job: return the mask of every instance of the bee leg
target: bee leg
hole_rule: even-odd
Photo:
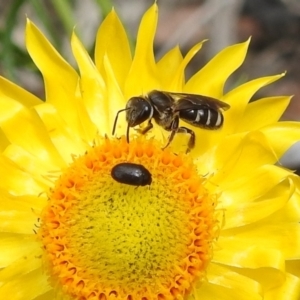
[[[152,125],[151,118],[148,122],[147,126],[144,128],[138,131],[142,134],[145,134],[150,130],[153,128],[153,123]]]
[[[190,138],[188,143],[188,147],[186,151],[186,153],[189,153],[191,149],[193,149],[195,145],[195,135],[194,131],[188,128],[184,127],[179,127],[177,132],[182,133],[186,133],[190,134]]]
[[[170,136],[169,136],[167,144],[162,148],[163,150],[168,147],[174,138],[175,135],[178,131],[179,121],[179,117],[180,116],[176,115],[169,128],[165,128],[166,130],[170,130],[171,132]]]

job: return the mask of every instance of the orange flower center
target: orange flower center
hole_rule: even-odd
[[[205,179],[199,175],[191,159],[186,155],[177,155],[167,150],[161,150],[161,145],[152,140],[147,141],[142,138],[134,140],[127,144],[125,138],[111,140],[103,138],[97,146],[90,149],[84,156],[77,158],[58,180],[49,197],[49,202],[42,215],[39,236],[43,244],[45,255],[44,259],[51,283],[62,298],[83,300],[92,299],[106,300],[112,296],[117,299],[183,299],[191,290],[194,283],[204,278],[207,265],[212,255],[212,248],[217,232],[217,223],[215,216],[216,197],[209,194],[205,187]],[[128,162],[144,166],[151,174],[152,180],[150,185],[143,186],[138,184],[129,185],[112,177],[111,170],[116,164]],[[127,174],[126,169],[120,172],[127,181],[131,173]]]

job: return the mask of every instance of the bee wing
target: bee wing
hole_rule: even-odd
[[[193,109],[201,108],[204,106],[206,106],[213,109],[218,110],[222,109],[224,111],[229,109],[230,105],[224,102],[214,98],[202,95],[183,93],[174,93],[170,92],[169,94],[177,101],[175,111],[183,110],[188,109],[195,108]]]

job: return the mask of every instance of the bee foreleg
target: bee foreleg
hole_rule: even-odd
[[[147,132],[153,128],[153,123],[152,125],[151,118],[148,122],[147,126],[146,127],[142,129],[138,129],[137,131],[142,134],[146,134]]]

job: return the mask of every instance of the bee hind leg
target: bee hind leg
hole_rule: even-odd
[[[184,127],[179,127],[177,132],[182,133],[186,133],[190,134],[190,138],[188,142],[188,147],[186,151],[186,153],[188,153],[194,148],[195,144],[195,135],[194,131],[188,128]]]

